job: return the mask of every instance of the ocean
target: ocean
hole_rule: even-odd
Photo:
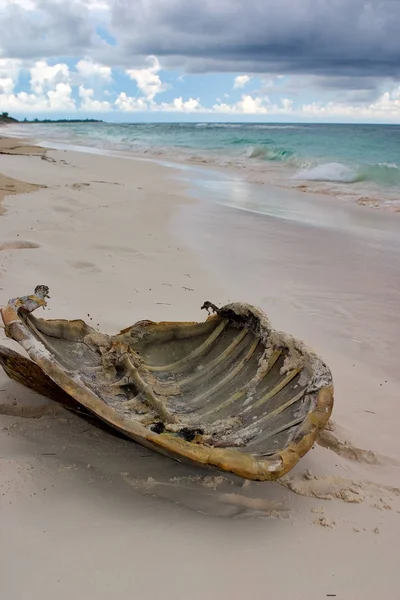
[[[19,124],[10,128],[11,133],[32,137],[40,143],[55,147],[69,146],[88,147],[104,152],[121,151],[156,159],[195,164],[205,164],[227,170],[233,170],[243,178],[255,183],[266,184],[331,195],[343,201],[350,201],[377,208],[400,209],[400,125],[280,124],[252,123],[153,123],[132,124],[87,123],[69,123],[65,124]]]

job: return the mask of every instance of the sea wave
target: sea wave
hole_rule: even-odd
[[[321,164],[313,167],[300,170],[294,176],[295,179],[307,180],[309,181],[332,182],[352,183],[357,181],[357,173],[349,167],[340,163],[332,162],[331,163]]]
[[[371,165],[366,165],[359,168],[359,177],[358,181],[372,181],[379,184],[396,186],[394,185],[400,185],[400,166],[394,163],[379,163]]]
[[[304,129],[304,126],[296,125],[276,125],[268,124],[266,125],[262,124],[251,124],[248,128],[255,129],[260,129],[275,130],[296,129]]]
[[[383,185],[400,185],[400,168],[397,164],[391,163],[380,163],[369,165],[360,165],[353,167],[335,162],[330,162],[299,170],[294,176],[294,178],[308,181],[346,183],[348,184],[360,182],[371,182]]]
[[[282,162],[290,160],[294,156],[293,152],[284,148],[276,147],[268,147],[261,145],[254,145],[248,147],[245,152],[246,158],[255,159],[255,158],[270,161],[280,161]]]
[[[215,128],[220,129],[237,129],[244,128],[250,130],[276,130],[299,129],[304,129],[304,126],[300,125],[280,124],[266,124],[244,123],[214,123],[200,122],[193,125],[197,128],[207,128],[211,129]]]
[[[202,128],[215,129],[213,128],[222,129],[236,129],[244,127],[246,127],[246,124],[242,123],[211,123],[213,122],[207,123],[200,122],[193,125],[197,128]],[[193,126],[190,124],[186,124],[184,125]]]

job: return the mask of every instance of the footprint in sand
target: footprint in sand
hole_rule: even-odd
[[[52,163],[56,163],[57,161],[53,158],[45,154],[44,153],[41,157],[42,160],[48,162]]]
[[[143,254],[133,248],[121,246],[103,245],[98,245],[94,248],[101,250],[109,251],[112,255],[124,257],[125,256],[137,256],[142,258]]]
[[[69,264],[75,269],[84,272],[88,274],[96,274],[101,273],[101,269],[98,267],[93,263],[86,261],[70,261]]]
[[[119,186],[123,185],[123,184],[116,182],[107,181],[101,180],[93,180],[92,184],[93,183],[105,184],[114,185],[119,185]]]
[[[84,183],[86,182],[81,183],[77,183],[79,182],[69,185],[65,186],[74,189],[79,190],[83,189],[85,187],[89,187],[90,185],[90,183]]]
[[[63,206],[53,206],[53,211],[61,213],[70,214],[74,213],[73,212],[73,210],[71,208]]]
[[[40,245],[32,242],[24,241],[20,240],[22,241],[13,241],[7,242],[0,244],[0,251],[3,250],[8,250],[29,249],[33,249],[38,248],[41,246]]]

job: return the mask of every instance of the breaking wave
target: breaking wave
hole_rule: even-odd
[[[298,171],[294,178],[311,181],[332,182],[352,183],[357,181],[357,173],[352,169],[340,163],[331,162],[333,163],[322,164],[311,168]]]
[[[294,155],[292,151],[277,147],[268,147],[261,145],[256,145],[248,147],[245,153],[246,158],[255,159],[253,158],[261,159],[269,161],[282,161],[282,162],[290,160]]]
[[[400,167],[396,164],[384,163],[380,163],[369,165],[361,165],[356,167],[352,167],[335,162],[331,162],[315,166],[307,169],[303,169],[297,172],[294,178],[303,180],[325,182],[347,183],[366,182],[372,182],[383,185],[400,185]]]

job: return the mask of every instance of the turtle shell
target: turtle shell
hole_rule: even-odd
[[[32,311],[46,304],[49,288],[39,285],[32,296],[12,299],[1,311],[7,335],[22,345],[31,360],[14,353],[11,359],[5,348],[0,348],[0,360],[9,376],[67,406],[78,408],[82,413],[133,440],[177,460],[183,460],[233,473],[241,477],[254,480],[274,480],[288,472],[311,447],[319,432],[327,423],[333,407],[333,384],[330,369],[313,351],[290,335],[274,330],[264,312],[248,304],[234,303],[219,308],[208,301],[202,306],[212,314],[203,322],[163,322],[141,321],[114,335],[107,335],[92,328],[82,320],[47,320],[34,317]]]

